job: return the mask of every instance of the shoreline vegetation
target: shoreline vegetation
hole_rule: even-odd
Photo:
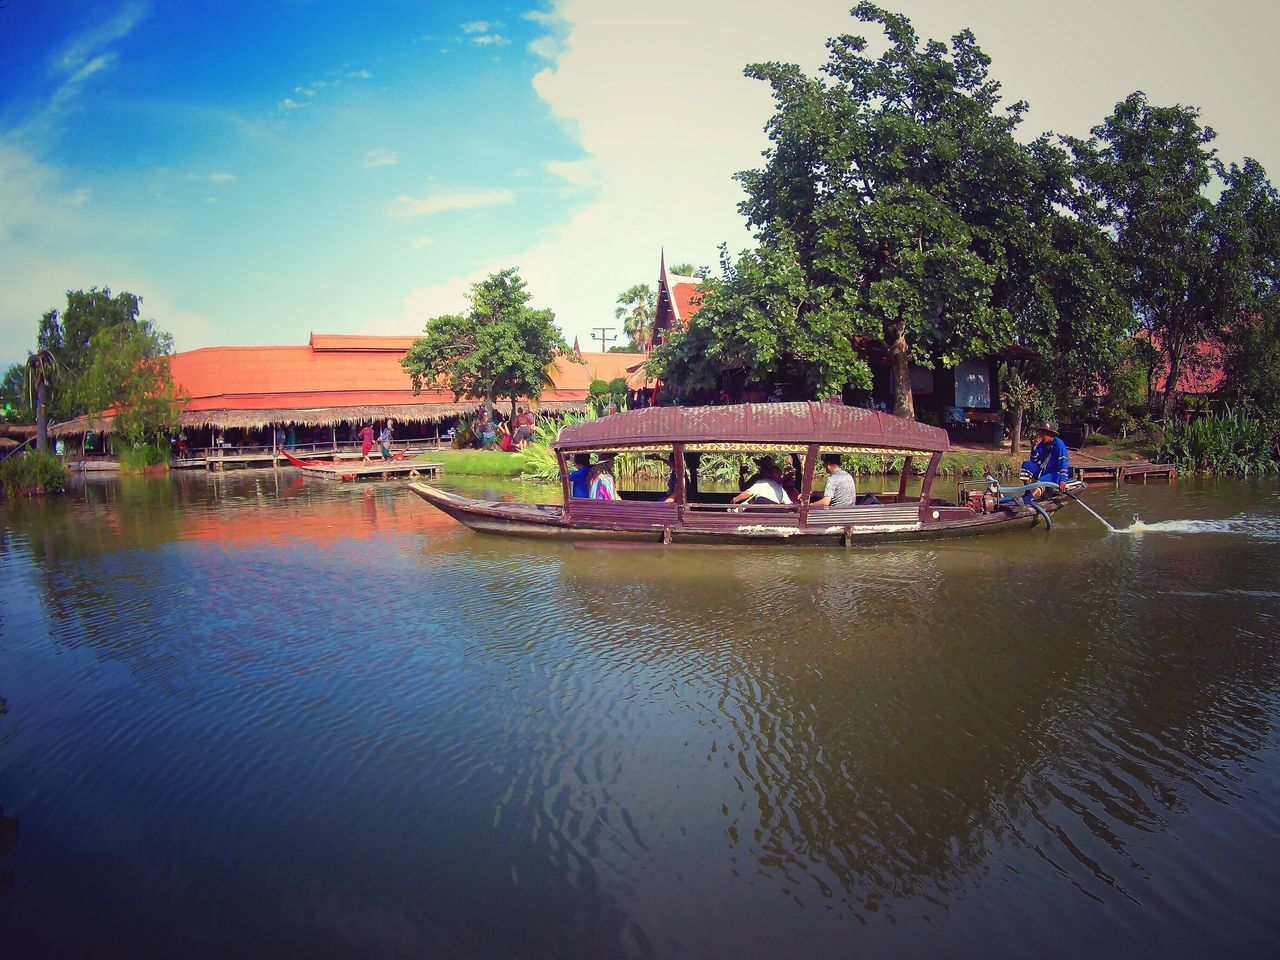
[[[0,487],[7,498],[40,496],[64,491],[70,475],[59,456],[33,451],[9,457],[0,463]]]

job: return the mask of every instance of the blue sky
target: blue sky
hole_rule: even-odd
[[[732,173],[757,162],[769,109],[767,92],[740,72],[753,59],[782,59],[817,66],[827,36],[849,29],[848,0],[650,0],[540,0],[528,3],[263,1],[247,4],[129,0],[10,0],[0,8],[0,363],[23,359],[42,311],[62,305],[67,288],[105,286],[142,295],[145,314],[175,334],[179,350],[214,344],[303,343],[310,332],[416,333],[430,315],[460,309],[467,286],[494,268],[518,266],[540,304],[554,309],[570,340],[613,320],[614,297],[630,283],[654,280],[660,248],[672,259],[712,265],[719,242],[746,246]],[[941,37],[972,25],[1011,97],[1031,100],[1028,134],[1047,129],[1083,134],[1132,89],[1144,88],[1153,99],[1200,104],[1230,159],[1250,154],[1280,172],[1273,92],[1280,77],[1267,39],[1280,24],[1270,2],[1239,0],[1212,14],[1192,0],[1079,1],[1006,3],[902,0],[922,33]]]

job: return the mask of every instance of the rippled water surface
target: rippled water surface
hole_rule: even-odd
[[[354,487],[269,472],[93,484],[62,500],[0,507],[0,957],[401,957],[1268,956],[1276,943],[1280,873],[1280,656],[1280,490],[1274,484],[1183,484],[1091,491],[1090,504],[1124,532],[1111,534],[1080,509],[1063,511],[1054,530],[855,550],[589,548],[482,537],[460,528],[394,484]]]

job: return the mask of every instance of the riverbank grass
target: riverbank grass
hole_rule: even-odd
[[[419,460],[441,463],[445,473],[506,479],[520,479],[525,467],[523,458],[517,454],[500,451],[470,450],[454,450],[442,449],[429,451],[415,458]]]
[[[0,465],[0,486],[8,497],[36,496],[63,492],[69,479],[69,473],[58,457],[47,453],[29,452],[7,458]]]

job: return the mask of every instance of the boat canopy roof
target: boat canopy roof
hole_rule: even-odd
[[[949,437],[943,429],[883,413],[834,403],[794,402],[692,407],[651,407],[615,414],[561,428],[554,448],[563,451],[605,450],[618,452],[672,447],[672,443],[684,443],[688,451],[768,451],[776,449],[795,449],[815,442],[826,451],[892,453],[944,452],[949,449]]]

